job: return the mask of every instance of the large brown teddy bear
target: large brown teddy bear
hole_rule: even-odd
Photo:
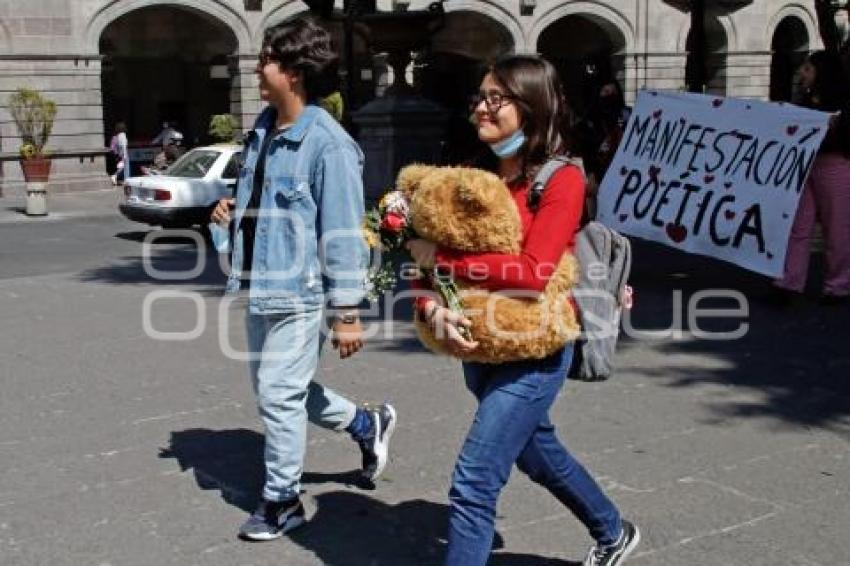
[[[496,175],[479,169],[412,165],[401,170],[397,182],[397,189],[404,193],[410,203],[410,224],[419,236],[445,247],[466,252],[520,254],[522,240],[522,227],[519,213],[508,188]],[[461,358],[466,361],[494,363],[547,357],[578,336],[579,327],[569,292],[577,281],[578,267],[572,254],[566,252],[542,294],[513,297],[510,292],[490,292],[473,282],[459,279],[456,282],[466,315],[472,322],[471,337],[480,344],[475,351]],[[449,354],[448,350],[436,339],[428,325],[417,317],[415,323],[420,339],[430,349],[438,353]]]

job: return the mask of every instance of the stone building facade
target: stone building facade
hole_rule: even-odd
[[[299,0],[0,0],[0,102],[18,86],[36,87],[58,103],[59,111],[49,146],[56,154],[53,184],[60,190],[93,188],[106,180],[103,150],[115,121],[127,121],[131,140],[140,142],[154,136],[162,120],[177,121],[190,138],[203,142],[208,115],[231,111],[247,128],[260,108],[253,71],[264,27],[305,12],[307,6]],[[557,64],[573,97],[579,96],[581,67],[590,55],[604,52],[630,99],[640,87],[679,89],[685,85],[690,17],[685,0],[445,0],[446,24],[434,37],[431,52],[420,70],[424,90],[446,106],[459,105],[472,86],[468,71],[481,62],[505,52],[539,52]],[[789,98],[794,67],[807,52],[820,46],[812,0],[716,0],[707,2],[708,90],[729,96]],[[374,95],[381,72],[361,32],[355,37],[355,86],[359,95],[354,106]],[[20,142],[4,103],[0,107],[0,153],[16,152]],[[431,0],[377,0],[378,10],[425,9]],[[17,164],[5,163],[6,183],[19,176]]]

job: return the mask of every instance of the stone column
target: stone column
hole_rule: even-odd
[[[430,164],[440,164],[446,112],[439,105],[417,95],[401,96],[390,95],[370,102],[353,114],[353,121],[359,128],[358,141],[365,155],[364,182],[366,201],[376,201],[387,189],[393,187],[397,173],[405,165],[416,162]]]
[[[670,53],[658,52],[646,54],[645,80],[647,88],[663,90],[679,90],[684,88],[685,84],[685,70],[687,55],[684,53],[668,52]]]
[[[727,54],[726,79],[728,96],[761,99],[768,100],[770,91],[771,52],[735,52]]]
[[[232,57],[229,64],[232,80],[232,85],[230,98],[231,112],[237,119],[242,132],[251,129],[256,118],[264,104],[260,99],[258,88],[258,80],[255,74],[258,54],[254,53],[242,53]]]

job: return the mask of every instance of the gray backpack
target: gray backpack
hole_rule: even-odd
[[[580,268],[579,281],[572,293],[578,306],[583,335],[576,342],[573,362],[569,372],[570,378],[588,381],[599,381],[608,379],[613,372],[616,344],[619,336],[622,307],[621,301],[631,268],[631,248],[629,240],[620,234],[598,222],[591,221],[580,229],[576,238],[575,252]],[[555,172],[566,165],[572,165],[584,170],[580,159],[564,156],[551,159],[538,172],[529,191],[529,205],[532,210],[536,207],[547,184]]]

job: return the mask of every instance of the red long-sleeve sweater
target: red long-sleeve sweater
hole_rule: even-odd
[[[527,198],[532,181],[525,180],[509,184],[509,188],[519,211],[523,229],[523,242],[521,252],[517,255],[493,253],[468,253],[442,248],[437,250],[436,261],[439,266],[451,270],[455,277],[472,280],[490,290],[528,290],[540,292],[544,289],[565,251],[572,251],[583,212],[585,189],[584,177],[578,168],[568,165],[556,172],[548,183],[535,213],[528,209]],[[424,307],[428,298],[417,299],[417,307]]]

